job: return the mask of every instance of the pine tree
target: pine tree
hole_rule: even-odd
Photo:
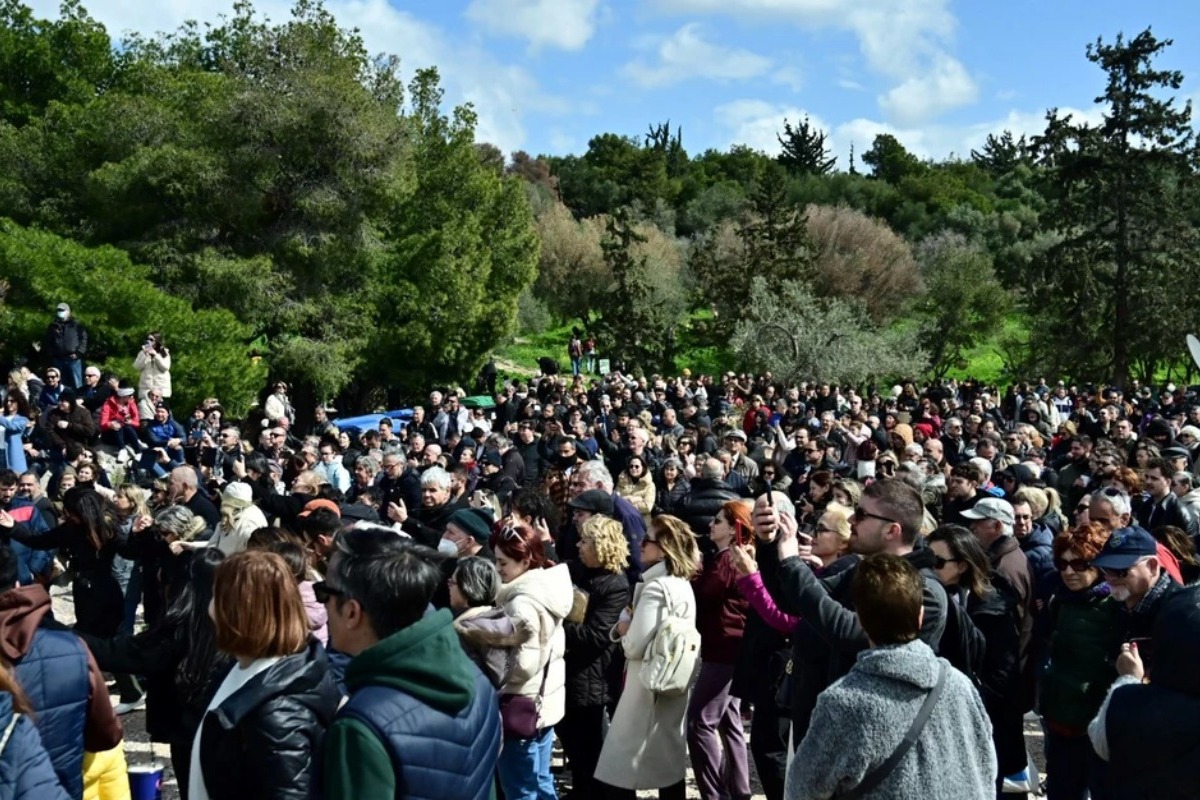
[[[826,133],[811,124],[807,116],[794,128],[786,118],[784,122],[784,132],[776,135],[782,150],[777,160],[790,174],[801,175],[811,174],[824,175],[832,171],[836,162],[836,157],[830,156],[826,143]]]

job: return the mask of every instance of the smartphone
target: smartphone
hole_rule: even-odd
[[[768,507],[773,507],[773,489],[772,482],[766,479],[764,482],[765,489],[764,490],[764,494],[767,499],[767,503]]]

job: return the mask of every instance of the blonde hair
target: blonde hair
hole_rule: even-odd
[[[629,546],[621,523],[610,518],[595,514],[583,523],[580,533],[581,540],[591,540],[600,567],[610,572],[620,573],[625,569],[629,554]]]
[[[1022,487],[1015,494],[1013,498],[1016,504],[1024,503],[1029,505],[1031,513],[1034,519],[1039,519],[1045,515],[1050,502],[1046,492],[1038,487]]]
[[[145,490],[135,484],[129,483],[123,483],[118,486],[115,491],[115,497],[124,499],[130,503],[132,507],[131,516],[151,515],[151,511],[148,504],[147,494]]]
[[[652,519],[647,535],[653,535],[657,545],[662,551],[668,574],[689,580],[699,573],[702,566],[699,548],[695,536],[690,527],[682,520],[672,515],[660,515]]]
[[[833,514],[837,524],[833,526],[837,533],[843,548],[847,546],[849,542],[851,533],[851,525],[850,520],[854,510],[837,502],[830,502],[825,508],[823,516],[826,514]]]

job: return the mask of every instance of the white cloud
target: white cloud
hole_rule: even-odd
[[[772,74],[771,79],[773,83],[786,86],[794,92],[798,92],[803,88],[804,82],[804,75],[798,68],[792,67],[784,67],[777,70]]]
[[[326,0],[325,7],[343,27],[358,29],[369,52],[397,54],[401,59],[402,79],[409,80],[419,68],[438,67],[448,107],[466,102],[473,103],[478,117],[477,139],[494,144],[506,153],[524,147],[526,140],[524,117],[528,112],[566,113],[569,103],[545,92],[528,69],[501,63],[477,45],[450,38],[443,30],[397,8],[386,0]],[[169,2],[131,3],[126,0],[88,0],[88,12],[118,38],[128,30],[146,34],[176,30],[184,21],[216,22],[220,14],[232,15],[232,4],[222,8],[201,0],[173,0]],[[276,24],[290,19],[291,0],[256,0],[255,9]],[[52,18],[58,17],[58,0],[27,0],[36,15]]]
[[[621,71],[635,83],[648,88],[658,88],[696,78],[724,81],[745,80],[763,75],[771,68],[771,61],[750,51],[726,47],[708,42],[702,36],[701,25],[691,22],[657,44],[657,63],[651,64],[638,60],[629,63]]]
[[[472,0],[465,13],[470,20],[490,34],[527,39],[534,49],[545,46],[568,50],[581,50],[594,34],[599,0]]]
[[[950,109],[974,102],[979,94],[976,82],[963,65],[948,52],[957,24],[945,0],[655,0],[656,7],[669,12],[695,14],[717,14],[765,23],[782,22],[813,30],[833,29],[850,31],[856,35],[868,68],[894,83],[894,88],[879,97],[880,107],[887,117],[898,124],[915,124]],[[855,76],[843,76],[839,83],[850,80],[856,83]]]
[[[714,109],[714,116],[728,133],[727,145],[745,145],[772,155],[778,154],[781,148],[777,136],[782,131],[785,118],[793,123],[808,117],[810,124],[827,131],[827,124],[819,118],[796,106],[772,104],[766,101],[747,99],[724,104]]]
[[[944,111],[974,102],[978,95],[978,88],[961,63],[954,59],[939,54],[931,71],[909,78],[879,98],[879,104],[887,116],[901,125],[914,125],[935,117]]]

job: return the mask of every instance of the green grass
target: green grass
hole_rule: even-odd
[[[966,354],[966,368],[951,368],[946,377],[961,379],[972,377],[982,382],[992,384],[1000,384],[1012,379],[1005,373],[1000,344],[1005,338],[1018,337],[1028,340],[1028,318],[1023,314],[1015,312],[1007,317],[1001,331],[996,335],[981,343]]]

